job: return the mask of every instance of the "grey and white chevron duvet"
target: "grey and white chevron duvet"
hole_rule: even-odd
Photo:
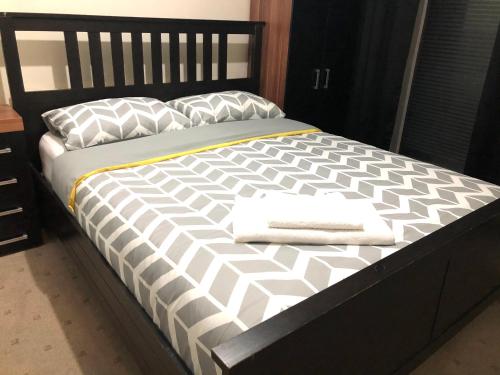
[[[145,166],[97,174],[80,185],[77,196],[77,217],[82,226],[190,368],[196,373],[213,374],[220,371],[210,358],[211,348],[238,334],[455,220],[500,197],[500,188],[482,181],[323,132],[305,135],[253,141]],[[394,229],[397,244],[392,247],[355,246],[298,246],[267,244],[234,244],[231,233],[231,209],[235,195],[254,196],[271,189],[307,194],[329,191],[341,192],[349,199],[367,198],[373,201],[378,212]]]

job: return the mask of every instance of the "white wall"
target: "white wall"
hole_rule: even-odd
[[[52,13],[124,16],[210,19],[249,20],[250,0],[141,0],[137,1],[121,0],[3,0],[0,3],[0,12],[11,12]],[[65,53],[62,33],[30,32],[18,33],[18,43],[26,90],[60,89],[69,87]],[[228,36],[228,76],[233,78],[245,76],[247,68],[247,38]],[[90,68],[86,35],[79,34],[79,41],[82,66],[82,74],[85,86],[91,86]],[[112,83],[112,71],[110,59],[109,35],[102,34],[104,65],[107,85]],[[2,52],[0,53],[0,103],[10,103],[10,98]],[[124,49],[127,81],[131,81],[130,41],[124,34]],[[144,55],[146,82],[151,81],[150,54],[149,44],[145,43]],[[185,46],[181,36],[181,63],[185,55]],[[201,74],[201,65],[198,63],[198,74]],[[201,38],[199,40],[198,51],[201,51]],[[181,66],[181,80],[185,73]],[[147,43],[148,39],[145,34],[142,39]],[[214,44],[214,57],[218,54]],[[216,73],[216,60],[212,69]],[[201,54],[197,53],[199,62]],[[168,60],[164,55],[164,62]],[[167,80],[169,73],[165,73]]]

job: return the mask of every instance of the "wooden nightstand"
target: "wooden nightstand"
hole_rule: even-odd
[[[33,181],[25,150],[24,128],[22,119],[10,106],[0,105],[0,255],[14,251],[28,248],[40,243],[40,228],[34,191]]]

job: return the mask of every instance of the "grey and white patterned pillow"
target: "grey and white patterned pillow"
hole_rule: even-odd
[[[58,134],[63,138],[65,146],[68,150],[75,150],[102,144],[157,134],[167,131],[190,127],[190,120],[181,113],[157,99],[144,97],[124,97],[99,100],[56,109],[43,113],[42,118],[50,130]]]
[[[281,118],[286,116],[277,105],[266,99],[251,93],[240,91],[225,91],[222,92],[191,96],[175,99],[167,102],[167,104],[186,115],[191,121],[191,127],[200,126],[222,122],[255,119]]]

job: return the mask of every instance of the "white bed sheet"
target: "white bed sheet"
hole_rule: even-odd
[[[52,171],[53,161],[59,156],[66,152],[68,152],[65,147],[62,139],[56,135],[50,132],[46,132],[41,138],[39,144],[39,150],[41,161],[42,167],[42,171],[45,178],[51,182],[52,176]]]

